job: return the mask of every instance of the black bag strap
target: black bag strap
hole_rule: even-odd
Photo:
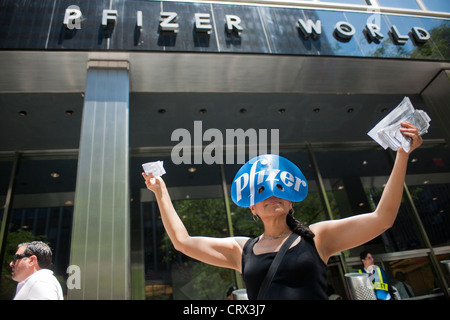
[[[298,234],[292,233],[284,243],[276,255],[261,285],[258,295],[257,300],[263,300],[268,289],[278,268],[278,267],[286,252],[292,244],[299,236]]]

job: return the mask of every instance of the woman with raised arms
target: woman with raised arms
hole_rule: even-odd
[[[174,208],[166,186],[162,178],[142,173],[147,187],[155,194],[164,226],[176,250],[202,262],[239,271],[243,276],[249,299],[327,299],[326,263],[333,254],[358,246],[378,236],[393,225],[397,215],[401,201],[409,154],[423,143],[417,128],[408,122],[402,122],[401,134],[411,138],[411,151],[405,152],[401,147],[397,152],[393,168],[375,212],[355,215],[342,219],[321,221],[308,227],[301,224],[293,215],[293,202],[305,199],[308,189],[306,181],[300,170],[290,161],[282,157],[274,155],[265,155],[257,157],[244,164],[237,174],[232,185],[232,199],[238,206],[249,207],[254,217],[261,220],[264,226],[264,233],[257,238],[239,237],[218,238],[203,236],[190,236]],[[273,278],[269,283],[264,297],[257,297],[268,270],[277,253],[289,238],[291,242]]]

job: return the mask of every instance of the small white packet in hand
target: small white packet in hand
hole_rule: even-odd
[[[407,121],[416,126],[421,134],[422,135],[428,132],[430,117],[422,110],[415,110],[408,97],[405,97],[399,105],[379,122],[374,128],[368,132],[368,135],[385,149],[390,148],[396,152],[401,147],[407,152],[409,152],[411,142],[411,138],[404,136],[400,131],[402,121]]]
[[[159,177],[165,174],[166,172],[163,166],[163,161],[158,161],[154,162],[150,162],[142,164],[142,166],[146,175],[148,175],[151,173],[152,173],[154,177]]]

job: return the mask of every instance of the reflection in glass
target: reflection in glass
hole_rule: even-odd
[[[17,283],[9,279],[10,271],[9,262],[20,243],[38,240],[48,243],[53,253],[53,271],[62,285],[64,293],[67,294],[65,285],[66,272],[69,262],[72,227],[74,193],[77,170],[77,159],[53,160],[48,159],[38,160],[22,159],[18,166],[13,203],[2,271],[2,277],[0,281],[0,299],[13,299]],[[10,173],[2,175],[1,187],[3,196],[5,181],[9,181]],[[3,164],[0,168],[3,172]],[[51,173],[59,173],[56,175]]]
[[[420,10],[421,9],[417,3],[416,0],[377,0],[380,6],[383,7],[399,8]]]
[[[366,4],[365,0],[320,0],[320,2],[335,3],[348,4],[365,5],[367,5]]]
[[[432,271],[428,257],[419,257],[415,258],[391,261],[384,264],[388,270],[386,270],[388,276],[402,295],[402,299],[404,299],[435,293],[439,291],[439,283]],[[408,291],[412,291],[412,296],[408,296]]]
[[[144,222],[144,235],[145,251],[146,295],[147,299],[161,299],[220,300],[225,299],[226,293],[229,287],[235,284],[234,274],[232,270],[212,266],[193,259],[175,250],[162,224],[156,204],[152,202],[143,204]],[[225,237],[229,236],[223,198],[213,199],[179,200],[173,202],[174,206],[190,235],[197,236]]]
[[[422,0],[422,1],[428,10],[432,11],[445,12],[449,13],[450,11],[450,3],[449,1],[437,0]]]
[[[433,246],[450,245],[450,217],[449,213],[450,203],[450,184],[423,184],[425,185],[410,186],[410,191],[413,195],[413,200],[430,241]]]

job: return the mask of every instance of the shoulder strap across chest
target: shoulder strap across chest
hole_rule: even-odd
[[[264,299],[266,293],[271,283],[280,263],[283,258],[285,253],[289,249],[292,244],[299,236],[298,234],[292,233],[284,243],[280,249],[277,253],[261,285],[258,295],[257,300],[261,300]]]

